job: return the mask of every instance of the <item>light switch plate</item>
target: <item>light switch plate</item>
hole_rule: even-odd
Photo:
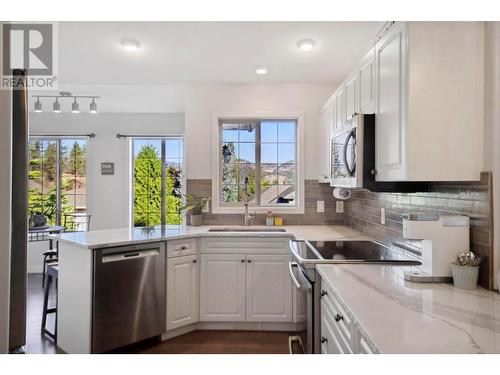
[[[385,225],[386,218],[385,217],[385,208],[381,208],[381,217],[380,221],[382,225]]]
[[[325,209],[324,201],[317,201],[317,212],[320,213],[324,213]]]
[[[342,201],[336,201],[336,213],[344,213],[344,202]]]

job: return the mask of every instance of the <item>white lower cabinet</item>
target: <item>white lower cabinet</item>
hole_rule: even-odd
[[[198,320],[198,271],[199,269],[196,255],[191,255],[167,259],[167,330],[170,330],[194,323]]]
[[[343,305],[326,285],[322,285],[321,296],[321,354],[350,354],[354,353],[361,354],[369,354],[374,353],[366,338],[362,335],[360,330],[356,327],[350,311]]]
[[[263,322],[291,322],[293,317],[293,312],[292,295],[293,291],[288,272],[288,263],[290,260],[290,256],[284,255],[272,255],[248,254],[246,258],[247,260],[246,275],[246,321]]]
[[[246,258],[244,254],[201,254],[201,261],[200,284],[200,321],[245,321],[245,282]]]

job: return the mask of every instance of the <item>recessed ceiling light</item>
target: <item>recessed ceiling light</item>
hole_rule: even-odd
[[[256,74],[263,75],[267,74],[268,70],[267,67],[263,66],[260,66],[256,67],[256,71],[255,69]]]
[[[307,38],[309,39],[303,39],[297,42],[297,46],[303,51],[311,51],[315,46],[315,42],[313,39]]]
[[[121,40],[121,44],[124,49],[128,51],[135,51],[140,48],[140,44],[137,40],[133,39],[126,38]]]

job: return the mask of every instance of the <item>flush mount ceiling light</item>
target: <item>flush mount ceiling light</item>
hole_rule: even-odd
[[[128,51],[135,51],[139,49],[140,45],[140,44],[137,40],[128,38],[124,38],[126,39],[122,39],[120,43],[123,48]]]
[[[315,42],[313,39],[307,38],[308,39],[303,39],[298,41],[297,44],[298,47],[303,51],[307,52],[312,50],[315,46]]]
[[[268,72],[268,68],[265,66],[260,66],[256,67],[256,71],[255,69],[256,74],[263,75],[267,74]]]
[[[56,97],[56,100],[53,105],[53,112],[56,113],[60,113],[61,111],[61,107],[59,102],[58,101],[58,97]]]
[[[74,102],[72,104],[72,113],[77,113],[81,112],[79,110],[79,105],[76,100],[76,96],[74,99]]]
[[[96,105],[95,101],[93,97],[91,104],[90,102],[90,113],[96,114],[97,112],[97,103]]]
[[[38,113],[41,113],[42,111],[42,105],[39,99],[39,97],[37,97],[37,101],[35,102],[35,106],[34,111]]]

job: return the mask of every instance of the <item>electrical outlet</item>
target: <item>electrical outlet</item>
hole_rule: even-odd
[[[336,201],[336,213],[344,213],[344,202],[342,201]]]
[[[209,206],[209,202],[208,200],[202,210],[202,212],[207,213],[211,212],[210,211]]]
[[[323,213],[325,212],[325,208],[324,201],[317,201],[317,212],[319,213]]]
[[[380,214],[381,212],[381,217],[380,221],[382,225],[385,225],[386,218],[385,215],[385,208],[381,208]]]

